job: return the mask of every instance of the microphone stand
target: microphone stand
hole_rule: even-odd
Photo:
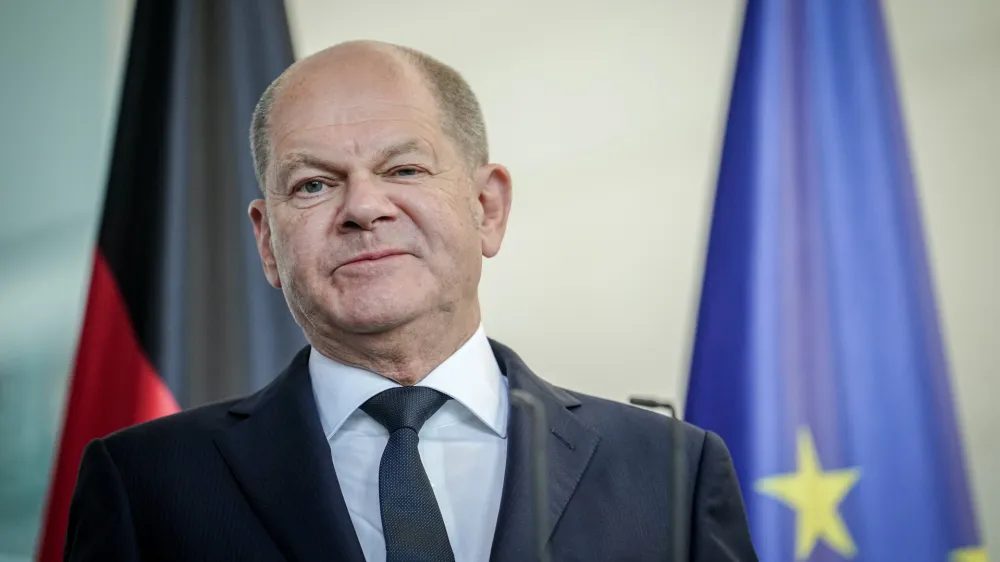
[[[517,406],[524,408],[528,411],[531,431],[530,448],[532,467],[532,495],[534,502],[535,529],[537,558],[538,562],[549,562],[549,555],[547,545],[547,516],[548,512],[547,461],[545,453],[545,444],[547,437],[547,423],[544,406],[536,397],[520,389],[510,390],[510,397]]]
[[[671,558],[672,562],[685,562],[689,533],[688,529],[690,516],[686,509],[687,503],[684,499],[686,480],[686,469],[681,430],[681,422],[672,403],[646,397],[630,397],[629,402],[634,405],[650,408],[666,410],[675,421],[670,424],[671,458],[671,468],[673,473],[669,489],[672,506],[671,512],[669,516],[671,543],[673,554]]]

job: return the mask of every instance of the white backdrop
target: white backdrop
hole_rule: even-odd
[[[743,2],[662,0],[448,0],[352,2],[288,0],[298,56],[347,39],[380,39],[422,49],[461,70],[484,104],[494,160],[508,165],[514,179],[514,202],[509,233],[499,256],[487,264],[482,290],[486,330],[514,347],[541,375],[558,384],[623,401],[631,393],[653,393],[682,401],[719,151],[743,9]],[[1000,453],[994,433],[1000,429],[1000,409],[990,402],[1000,393],[1000,299],[995,275],[1000,271],[1000,222],[993,216],[1000,204],[1000,1],[964,0],[947,3],[916,0],[890,0],[886,6],[917,175],[945,333],[983,524],[995,559],[1000,550],[1000,479]]]

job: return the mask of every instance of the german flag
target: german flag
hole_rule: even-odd
[[[70,504],[83,449],[90,441],[120,429],[193,406],[250,392],[266,384],[304,343],[301,331],[293,322],[280,293],[265,283],[245,209],[258,193],[247,138],[253,106],[267,85],[294,60],[283,3],[279,0],[140,0],[136,1],[114,147],[83,325],[72,373],[37,557],[41,562],[61,561]]]

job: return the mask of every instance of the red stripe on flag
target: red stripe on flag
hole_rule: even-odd
[[[90,441],[122,428],[178,411],[178,405],[148,359],[136,339],[124,301],[108,265],[101,254],[96,252],[85,317],[65,408],[64,423],[50,488],[47,509],[38,555],[39,562],[57,562],[62,560],[69,509],[83,450]]]

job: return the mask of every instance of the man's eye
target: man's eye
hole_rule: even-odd
[[[319,180],[311,180],[304,183],[299,186],[299,190],[300,190],[308,194],[315,194],[320,192],[326,185],[325,183]]]
[[[390,172],[390,175],[401,177],[412,177],[418,175],[421,171],[419,169],[412,167],[401,167],[395,169]]]

